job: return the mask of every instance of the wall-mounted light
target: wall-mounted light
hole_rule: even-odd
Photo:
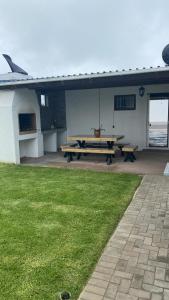
[[[143,97],[145,93],[145,89],[142,85],[139,89],[139,96],[142,97]]]

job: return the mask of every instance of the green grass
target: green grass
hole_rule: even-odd
[[[134,192],[140,181],[139,177],[134,175],[106,173],[89,171],[26,167],[0,164],[0,299],[21,300],[29,299],[38,300],[57,299],[57,292],[68,289],[72,294],[72,299],[76,299],[93,269],[106,243],[130,201]]]

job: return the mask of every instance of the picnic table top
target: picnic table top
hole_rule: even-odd
[[[91,141],[95,142],[93,141],[100,142],[116,142],[121,139],[125,137],[122,135],[101,135],[100,137],[96,137],[93,135],[71,135],[73,136],[68,136],[68,141]]]

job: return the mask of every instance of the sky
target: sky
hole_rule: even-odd
[[[0,53],[5,53],[11,56],[14,62],[27,71],[31,75],[35,77],[75,74],[90,72],[106,71],[119,69],[139,68],[159,65],[163,66],[164,63],[161,56],[163,48],[169,43],[169,36],[168,32],[169,24],[169,0],[54,0],[0,0]],[[0,73],[6,73],[10,71],[9,66],[0,54]],[[152,118],[160,119],[157,108],[152,110]],[[159,102],[161,111],[165,113],[166,107]]]
[[[162,122],[167,123],[168,119],[168,101],[167,99],[165,100],[151,100],[150,103],[149,107],[150,117],[149,119],[151,124],[151,122]]]
[[[168,32],[169,24],[169,0],[75,0],[0,0],[0,53],[5,53],[11,56],[14,62],[20,66],[33,76],[51,76],[90,72],[105,71],[120,69],[127,69],[131,68],[164,65],[161,56],[162,51],[165,45],[169,43],[169,36]],[[4,59],[0,55],[0,73],[5,73],[11,71]]]

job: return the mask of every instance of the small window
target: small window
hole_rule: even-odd
[[[135,110],[136,108],[136,95],[118,95],[114,97],[114,110]]]
[[[46,107],[50,106],[49,105],[49,103],[48,96],[46,95],[41,95],[41,106]]]

